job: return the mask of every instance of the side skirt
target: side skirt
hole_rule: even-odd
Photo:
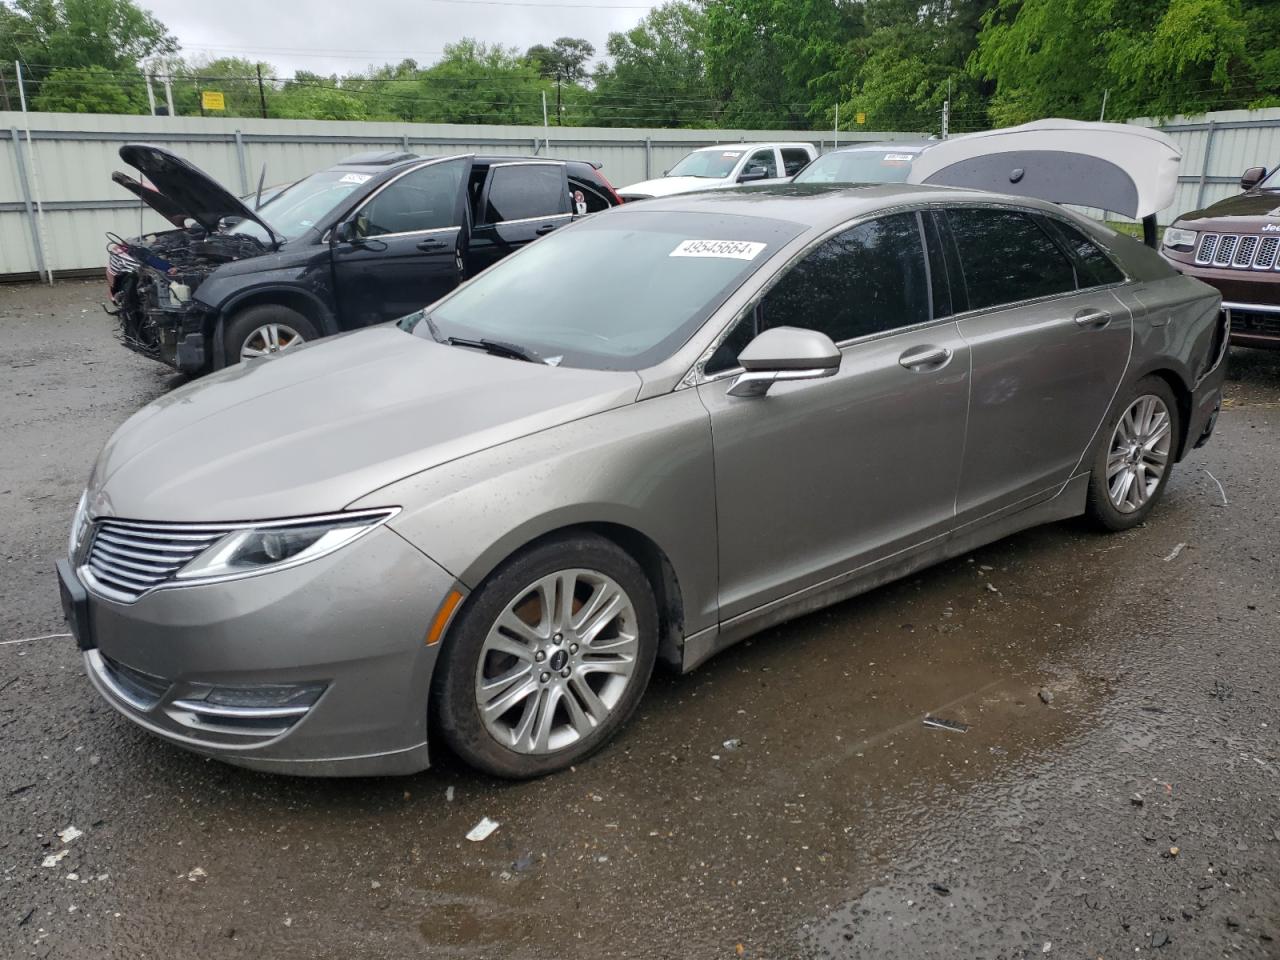
[[[1078,516],[1085,512],[1089,474],[1085,473],[1068,481],[1055,496],[1011,513],[1005,513],[981,520],[897,554],[856,569],[763,606],[686,638],[683,647],[682,672],[689,672],[719,652],[747,637],[773,626],[851,598],[945,560],[961,555],[1025,529]]]

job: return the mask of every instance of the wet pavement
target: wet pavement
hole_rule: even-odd
[[[119,421],[180,380],[116,345],[98,308],[100,282],[0,288],[0,957],[873,958],[1155,957],[1280,957],[1280,442],[1280,355],[1238,349],[1217,436],[1176,469],[1163,504],[1143,528],[1107,537],[1074,522],[1033,530],[752,639],[685,677],[658,674],[635,719],[612,746],[578,769],[533,783],[507,784],[476,775],[439,751],[435,769],[405,779],[313,781],[254,774],[189,755],[138,730],[96,699],[68,638],[25,639],[64,632],[51,570],[92,459]],[[502,825],[480,844],[463,837],[485,815]],[[965,733],[923,726],[926,714],[969,726]],[[57,834],[71,825],[84,833],[66,843]]]

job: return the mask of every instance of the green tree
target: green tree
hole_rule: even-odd
[[[45,77],[31,103],[33,110],[81,113],[103,113],[126,114],[145,112],[148,107],[142,75],[127,76],[97,66],[64,68],[53,71]]]
[[[272,94],[269,115],[292,119],[346,120],[365,120],[371,118],[368,104],[362,95],[345,89],[336,75],[326,77],[306,71],[298,71],[292,79],[285,81],[278,91]]]
[[[611,33],[606,44],[611,62],[599,65],[594,74],[593,93],[587,115],[591,123],[605,126],[711,127],[719,110],[719,102],[712,96],[704,64],[706,17],[696,5],[674,0],[650,11],[637,26],[627,31]]]
[[[541,76],[554,79],[558,78],[564,83],[579,83],[588,77],[587,63],[595,54],[594,45],[582,38],[560,37],[550,46],[539,44],[529,48],[525,55],[526,61],[537,69]]]

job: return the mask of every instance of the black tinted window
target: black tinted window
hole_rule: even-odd
[[[928,280],[915,213],[893,215],[865,223],[824,242],[781,277],[750,317],[743,318],[707,363],[707,373],[735,367],[737,355],[759,331],[783,325],[820,330],[836,343],[929,320]]]
[[[394,181],[382,190],[364,207],[358,220],[365,236],[413,232],[452,226],[457,223],[456,212],[459,185],[465,163],[461,160],[434,164],[411,172]]]
[[[785,175],[790,176],[796,174],[809,163],[809,154],[801,148],[784,148],[781,151]]]
[[[1067,223],[1054,219],[1047,220],[1053,229],[1057,230],[1064,243],[1077,259],[1078,266],[1083,274],[1080,280],[1081,287],[1123,282],[1124,275],[1105,253],[1079,229]]]
[[[772,148],[757,150],[749,159],[743,169],[744,173],[763,169],[768,178],[776,178],[778,174],[775,154]]]
[[[564,196],[564,174],[562,166],[547,164],[496,166],[491,170],[489,191],[484,221],[492,223],[569,213]]]
[[[1045,231],[1029,217],[1018,212],[992,209],[959,208],[948,211],[947,216],[960,256],[971,310],[1073,291],[1076,287],[1074,270],[1070,262]]]

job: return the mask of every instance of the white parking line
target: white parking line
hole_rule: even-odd
[[[3,641],[0,641],[0,646],[18,644],[42,640],[71,638],[71,634],[67,633],[56,633],[47,635]]]

